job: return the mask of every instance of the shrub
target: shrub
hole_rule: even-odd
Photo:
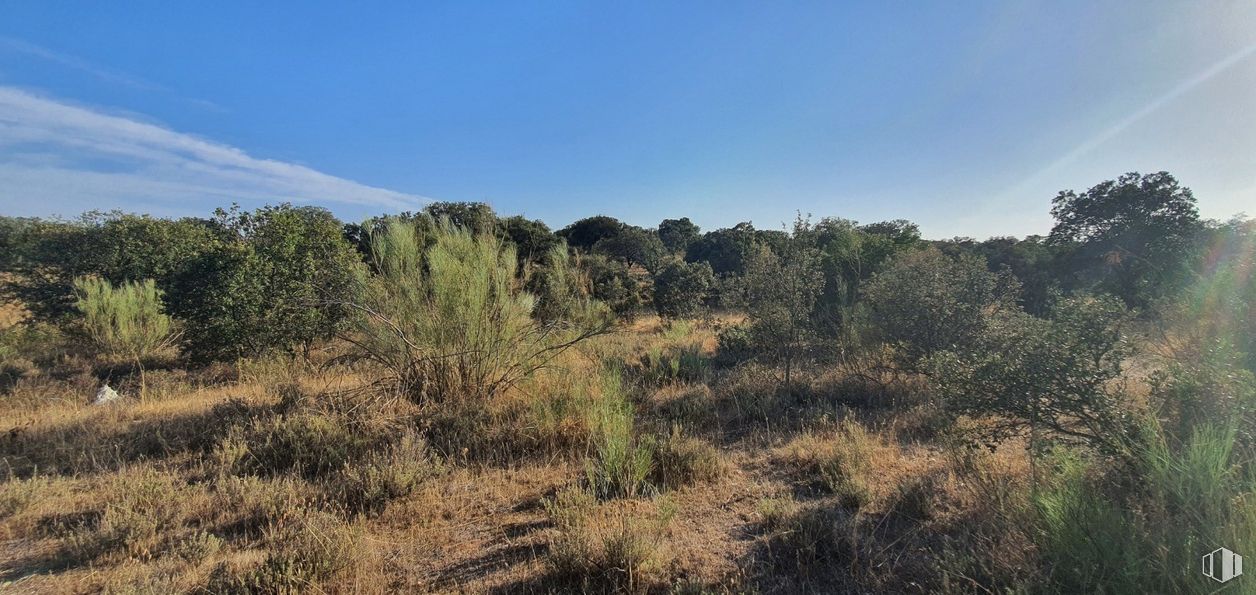
[[[201,530],[197,530],[190,535],[178,541],[173,548],[174,555],[194,564],[198,563],[216,554],[222,548],[223,540],[214,534]]]
[[[539,320],[548,322],[577,319],[589,302],[589,283],[577,266],[572,262],[566,245],[561,243],[548,250],[544,262],[533,271],[527,281],[527,286],[535,294],[537,302],[533,314]]]
[[[1008,275],[991,273],[979,258],[965,255],[957,258],[948,257],[936,249],[903,253],[894,259],[889,268],[876,276],[865,288],[866,297],[870,306],[872,322],[880,331],[884,339],[899,346],[908,366],[914,367],[920,360],[943,350],[963,348],[970,345],[981,333],[991,312],[1005,309],[1013,304],[1017,289],[1014,278]]]
[[[1111,298],[1081,298],[1066,299],[1056,306],[1051,320],[1038,319],[1024,314],[1007,314],[995,318],[967,352],[939,354],[929,364],[937,393],[953,414],[970,415],[988,422],[978,427],[974,437],[992,444],[1027,430],[1047,432],[1041,437],[1084,443],[1109,454],[1127,454],[1134,428],[1120,387],[1116,385],[1127,348],[1121,337],[1121,325],[1127,314],[1119,302]]]
[[[1203,587],[1194,573],[1175,565],[1174,560],[1192,559],[1222,544],[1236,551],[1252,551],[1256,546],[1256,479],[1249,454],[1241,449],[1234,426],[1204,422],[1195,426],[1183,442],[1175,443],[1163,438],[1154,440],[1141,453],[1141,465],[1149,497],[1145,523],[1148,539],[1144,549],[1158,556],[1149,567],[1162,569],[1163,576],[1154,577],[1154,587],[1144,591],[1179,592],[1203,591]]]
[[[218,210],[217,226],[230,238],[187,263],[173,280],[168,291],[173,316],[185,323],[185,351],[196,361],[231,360],[277,350],[308,349],[316,341],[329,338],[342,328],[349,312],[346,305],[358,271],[358,257],[351,245],[342,238],[342,224],[323,208],[284,205],[263,207],[251,213]]]
[[[783,385],[789,386],[795,364],[810,348],[816,326],[812,318],[824,281],[817,250],[804,241],[811,225],[800,217],[795,223],[794,234],[786,239],[779,253],[761,245],[751,253],[746,265],[745,284],[747,312],[750,321],[749,334],[751,350],[768,361],[784,365]]]
[[[649,592],[663,585],[665,560],[662,547],[663,532],[676,512],[669,502],[663,502],[654,518],[639,518],[620,511],[609,518],[593,514],[595,501],[592,495],[580,489],[566,489],[544,503],[555,529],[555,536],[551,542],[546,558],[551,580],[582,592],[627,593]]]
[[[287,521],[269,528],[264,540],[270,552],[260,566],[253,568],[238,568],[224,563],[219,565],[211,575],[205,590],[216,593],[296,593],[317,589],[323,584],[343,575],[357,563],[361,554],[357,532],[332,515],[318,510],[306,510]]]
[[[388,502],[409,495],[426,480],[439,472],[439,466],[428,453],[422,440],[414,433],[407,433],[395,444],[382,453],[375,453],[358,463],[348,463],[341,472],[336,490],[340,501],[350,510],[371,514],[381,511]]]
[[[1153,372],[1150,378],[1152,404],[1158,408],[1158,416],[1167,421],[1163,428],[1169,440],[1176,442],[1186,441],[1195,427],[1205,423],[1235,423],[1241,442],[1256,446],[1256,379],[1252,372],[1242,367],[1241,358],[1224,343],[1218,342],[1210,346],[1202,353],[1181,355],[1164,369]]]
[[[1056,592],[1147,592],[1200,593],[1214,592],[1214,587],[1198,575],[1198,557],[1222,545],[1241,552],[1256,546],[1256,487],[1241,455],[1236,457],[1234,430],[1207,424],[1198,426],[1185,443],[1175,446],[1158,437],[1136,451],[1136,476],[1117,475],[1069,450],[1053,451],[1051,471],[1032,496],[1036,526],[1035,540],[1047,563],[1049,590]],[[1118,489],[1132,480],[1141,487],[1136,493],[1123,492]]]
[[[673,261],[662,267],[655,277],[654,284],[654,306],[660,316],[666,318],[692,317],[701,313],[705,307],[705,302],[714,283],[714,278],[710,265],[703,263],[686,263]]]
[[[733,366],[751,360],[755,355],[749,324],[734,324],[720,329],[717,334],[718,347],[716,361],[719,365],[728,366]]]
[[[602,400],[598,405],[599,411],[598,423],[595,438],[595,453],[593,458],[586,463],[586,480],[595,494],[603,498],[621,497],[632,498],[640,494],[649,486],[646,482],[654,465],[654,443],[649,438],[639,439],[634,435],[634,416],[632,406],[623,394],[619,374],[609,372],[605,377]]]
[[[1120,507],[1088,482],[1087,468],[1079,459],[1062,457],[1058,461],[1059,469],[1047,488],[1036,492],[1033,502],[1041,524],[1040,544],[1051,570],[1049,579],[1055,588],[1065,592],[1095,592],[1099,590],[1124,593],[1141,592],[1138,575],[1147,568],[1139,539],[1131,539],[1131,528]]]
[[[679,427],[674,426],[669,434],[658,440],[654,455],[654,464],[650,482],[661,488],[674,489],[700,482],[708,482],[717,479],[722,472],[722,467],[717,450],[707,442],[701,439],[684,435]]]
[[[588,276],[591,287],[591,295],[608,306],[619,317],[631,317],[641,306],[649,301],[651,286],[648,274],[631,268],[626,264],[599,254],[580,255],[579,267]]]
[[[807,434],[786,446],[784,456],[786,460],[816,478],[830,493],[835,494],[843,507],[859,509],[871,500],[870,479],[876,455],[875,439],[863,426],[847,418],[829,435]]]
[[[351,338],[359,356],[383,366],[400,389],[416,401],[457,398],[475,400],[487,398],[531,375],[569,347],[607,330],[609,321],[597,304],[587,302],[576,317],[543,323],[532,319],[534,297],[519,290],[515,282],[516,259],[513,250],[491,235],[476,236],[448,225],[439,226],[433,245],[424,252],[412,226],[394,222],[371,240],[377,276],[366,280],[354,306],[360,313],[356,320],[356,332]]]
[[[76,307],[82,315],[82,329],[97,349],[108,355],[139,361],[169,344],[173,333],[171,319],[162,311],[162,294],[151,279],[137,282],[128,282],[115,286],[108,281],[94,277],[78,277],[74,282],[77,298]]]

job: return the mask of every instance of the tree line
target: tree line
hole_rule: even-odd
[[[1014,280],[1011,297],[1026,313],[1044,317],[1062,296],[1085,292],[1113,295],[1130,308],[1153,311],[1207,271],[1207,250],[1225,239],[1251,233],[1250,221],[1201,221],[1192,193],[1168,173],[1128,174],[1081,192],[1062,191],[1051,204],[1056,223],[1048,237],[924,240],[915,224],[902,220],[864,224],[829,216],[814,222],[800,217],[792,229],[758,229],[748,222],[704,233],[688,218],[666,219],[650,230],[601,215],[584,218],[554,232],[542,221],[500,216],[483,203],[433,203],[420,210],[344,224],[323,208],[285,204],[253,210],[218,209],[211,218],[158,219],[144,215],[90,212],[75,220],[0,218],[6,293],[24,303],[39,320],[54,320],[74,310],[74,278],[91,275],[114,283],[154,280],[168,311],[184,328],[182,347],[195,361],[229,359],[279,349],[301,349],[335,334],[348,321],[345,306],[357,263],[370,261],[369,236],[393,222],[404,222],[429,239],[442,221],[476,234],[491,235],[515,250],[518,281],[538,297],[538,316],[558,308],[552,270],[563,265],[580,271],[579,289],[623,317],[651,307],[664,317],[695,316],[718,307],[748,308],[763,320],[789,318],[790,328],[835,337],[855,331],[865,297],[888,297],[868,283],[897,262],[903,276],[913,266],[943,273],[970,291],[984,291],[972,276],[979,268],[1000,276],[1001,292]],[[934,319],[946,303],[901,305]],[[923,327],[906,330],[919,342],[934,331]],[[904,291],[919,290],[922,280],[907,280]],[[884,304],[874,312],[886,316],[895,306]],[[958,319],[972,320],[971,312],[955,312]],[[959,300],[972,306],[976,295]]]

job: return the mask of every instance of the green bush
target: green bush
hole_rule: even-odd
[[[73,281],[77,295],[76,307],[82,315],[81,323],[83,331],[96,348],[107,355],[137,360],[148,356],[169,344],[173,334],[172,321],[163,311],[161,294],[152,280],[124,283],[116,287],[106,280],[92,277],[80,277]]]
[[[638,275],[626,264],[599,254],[580,255],[579,266],[589,278],[592,296],[605,304],[617,315],[622,318],[630,318],[644,304],[649,303],[651,286],[648,275]]]
[[[1042,434],[1038,438],[1086,444],[1110,455],[1128,455],[1135,428],[1119,381],[1128,348],[1120,333],[1127,314],[1120,302],[1112,298],[1080,298],[1062,300],[1053,311],[1053,318],[1044,320],[1017,312],[994,317],[965,351],[940,353],[927,363],[938,395],[951,413],[966,415],[983,420],[974,437],[992,444],[1025,432]]]
[[[687,263],[674,261],[664,265],[654,278],[654,306],[659,316],[667,318],[693,317],[703,312],[706,306],[706,301],[714,283],[714,278],[710,265],[703,263]]]
[[[746,263],[745,284],[746,305],[749,324],[750,346],[757,356],[766,361],[784,366],[783,385],[790,386],[794,368],[809,351],[814,341],[816,326],[813,316],[818,297],[823,289],[824,277],[820,267],[819,252],[806,241],[811,224],[800,217],[795,223],[793,234],[785,239],[780,249],[774,251],[765,246],[760,246],[750,253]]]
[[[867,284],[865,292],[873,323],[886,341],[899,347],[907,366],[914,367],[924,358],[944,350],[965,349],[981,334],[991,313],[1013,308],[1018,289],[1014,278],[1009,275],[991,273],[979,258],[965,255],[957,258],[948,257],[935,248],[903,253],[894,259],[889,267]]]
[[[1148,553],[1140,549],[1147,544],[1133,533],[1129,518],[1118,504],[1091,484],[1086,474],[1087,467],[1079,459],[1067,457],[1058,460],[1056,475],[1046,487],[1035,492],[1033,500],[1040,524],[1039,544],[1050,569],[1049,581],[1060,592],[1098,592],[1131,593],[1141,592],[1139,575],[1148,570],[1145,557]]]
[[[589,280],[572,260],[566,245],[560,243],[549,250],[544,259],[529,276],[526,284],[528,288],[536,297],[536,305],[533,313],[534,317],[543,322],[552,322],[579,319],[589,308],[590,285]]]
[[[1168,593],[1213,593],[1216,585],[1199,575],[1199,557],[1221,545],[1241,552],[1256,548],[1256,483],[1246,460],[1236,455],[1234,431],[1207,424],[1198,426],[1185,443],[1176,447],[1158,437],[1139,449],[1135,477],[1103,473],[1105,468],[1066,451],[1054,453],[1051,473],[1031,496],[1036,516],[1035,539],[1048,568],[1046,591],[1055,592]],[[1135,492],[1122,491],[1114,482],[1136,482],[1141,488]]]
[[[569,347],[606,330],[610,321],[597,303],[585,302],[565,319],[545,322],[532,318],[536,298],[519,290],[515,281],[517,261],[514,252],[494,236],[473,234],[446,224],[438,227],[433,245],[425,251],[412,225],[394,222],[372,238],[373,261],[378,274],[364,281],[354,305],[358,312],[353,340],[358,355],[385,368],[398,388],[418,403],[431,399],[485,399],[531,375]]]
[[[326,209],[284,205],[263,207],[251,213],[219,210],[217,223],[229,239],[202,253],[182,268],[168,289],[172,314],[185,324],[184,350],[196,361],[226,360],[264,354],[273,350],[309,349],[315,341],[328,339],[345,326],[354,279],[361,273],[354,248],[342,237],[342,225]]]
[[[717,332],[718,347],[716,360],[718,364],[725,366],[733,366],[753,359],[755,353],[752,342],[750,327],[746,324],[728,325]]]
[[[595,437],[595,453],[593,458],[586,463],[586,480],[595,494],[603,498],[623,497],[630,498],[638,496],[649,487],[647,480],[654,466],[655,445],[649,437],[639,439],[634,433],[634,416],[632,404],[625,398],[618,373],[606,373],[604,381],[602,400],[598,403],[599,412]]]
[[[1205,348],[1204,352],[1179,356],[1164,369],[1156,370],[1150,377],[1152,404],[1157,407],[1159,417],[1165,420],[1164,432],[1169,440],[1180,442],[1189,437],[1193,428],[1204,423],[1233,423],[1236,427],[1240,441],[1247,445],[1256,445],[1256,376],[1242,365],[1242,354],[1232,350],[1229,345],[1219,341]]]

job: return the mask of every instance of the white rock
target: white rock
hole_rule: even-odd
[[[113,389],[106,384],[98,390],[92,403],[92,404],[97,405],[107,404],[120,398],[120,395]]]

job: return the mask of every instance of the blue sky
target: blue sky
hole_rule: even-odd
[[[1204,216],[1224,218],[1241,211],[1256,213],[1256,2],[1191,2],[544,2],[350,3],[0,2],[0,214],[71,215],[93,208],[198,216],[235,200],[248,207],[286,199],[325,206],[347,219],[411,208],[430,200],[488,201],[501,213],[522,213],[557,226],[600,212],[648,227],[667,217],[689,216],[706,230],[748,221],[772,229],[799,212],[865,221],[905,218],[918,222],[928,237],[1022,235],[1049,230],[1049,200],[1062,188],[1082,189],[1125,172],[1169,170],[1194,189]]]

